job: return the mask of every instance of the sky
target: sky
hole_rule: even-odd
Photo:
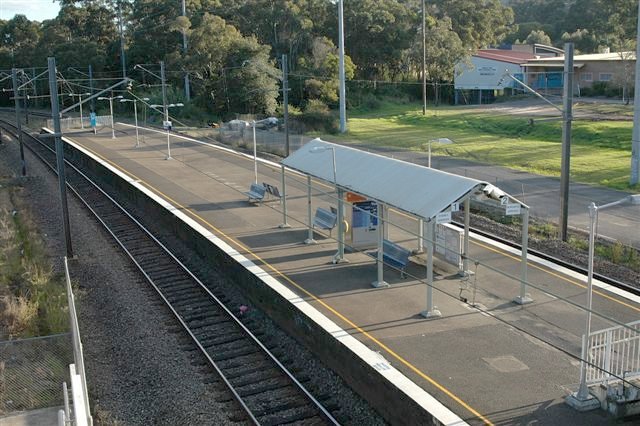
[[[57,16],[60,8],[59,4],[51,0],[0,0],[0,19],[4,20],[8,20],[12,18],[17,14],[24,14],[30,20],[42,21],[46,19],[51,19]]]

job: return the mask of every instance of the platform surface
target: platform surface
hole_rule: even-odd
[[[409,277],[402,279],[397,271],[385,267],[385,279],[391,287],[375,289],[370,286],[376,279],[376,261],[363,253],[346,253],[349,263],[335,265],[330,262],[336,250],[335,229],[331,238],[315,233],[318,244],[307,245],[302,242],[308,237],[306,178],[292,173],[286,177],[288,230],[277,227],[283,222],[282,205],[275,200],[259,204],[249,203],[245,193],[255,178],[252,158],[172,135],[171,152],[173,160],[166,160],[166,134],[144,130],[141,146],[135,149],[135,132],[130,126],[118,125],[117,139],[105,130],[95,135],[74,135],[71,139],[179,206],[186,213],[260,266],[390,363],[456,414],[471,424],[492,424],[597,425],[614,421],[603,412],[578,413],[564,403],[564,397],[578,388],[580,341],[584,329],[585,312],[578,307],[586,304],[586,287],[584,277],[575,276],[529,261],[528,279],[536,288],[527,288],[535,302],[522,306],[511,302],[520,292],[520,255],[477,239],[472,240],[470,256],[480,263],[470,265],[474,274],[465,282],[447,265],[437,261],[434,300],[443,317],[427,320],[418,314],[426,308],[425,257],[417,255],[407,269]],[[597,287],[594,297],[594,310],[625,324],[640,318],[639,299],[624,297]],[[392,210],[389,238],[408,248],[416,247],[417,220]],[[335,205],[335,193],[329,185],[314,181],[313,207]],[[259,163],[259,180],[281,188],[279,166]],[[592,330],[612,327],[612,321],[594,315]]]

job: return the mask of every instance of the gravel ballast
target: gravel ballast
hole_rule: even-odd
[[[172,425],[237,424],[237,408],[218,379],[214,380],[202,356],[191,350],[193,345],[180,328],[170,312],[121,249],[75,197],[69,191],[68,196],[73,248],[76,258],[70,261],[71,276],[76,288],[76,301],[85,356],[89,392],[95,424]],[[259,311],[252,308],[250,323],[257,324],[269,340],[278,342],[276,353],[286,354],[286,366],[307,381],[307,387],[324,401],[340,408],[335,415],[345,424],[384,424],[383,420],[336,375],[327,369],[293,339],[289,337]],[[28,178],[22,178],[24,200],[45,242],[56,272],[62,272],[62,260],[65,250],[61,224],[57,178],[26,150]],[[7,140],[5,135],[4,143],[0,143],[0,175],[18,176],[20,163],[17,144]],[[246,302],[234,287],[233,282],[221,272],[202,265],[198,275],[205,273],[209,284],[229,290],[230,306],[238,306]],[[176,249],[185,257],[191,257],[182,246]]]

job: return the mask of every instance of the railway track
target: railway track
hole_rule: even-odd
[[[318,425],[339,424],[329,411],[296,379],[255,335],[243,324],[242,319],[237,316],[192,273],[157,239],[140,223],[113,199],[72,164],[67,163],[67,181],[69,187],[104,226],[131,259],[168,307],[202,354],[237,402],[245,417],[253,423],[261,425],[292,424]],[[26,146],[46,164],[55,171],[55,153],[47,143],[25,134],[24,141]],[[0,121],[0,127],[15,135],[17,130],[10,122]]]

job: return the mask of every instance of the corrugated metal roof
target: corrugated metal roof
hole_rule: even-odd
[[[282,161],[285,166],[332,183],[334,182],[332,154],[331,150],[335,150],[337,184],[344,188],[395,207],[407,212],[426,219],[434,218],[437,214],[448,209],[451,204],[460,200],[469,193],[482,189],[486,186],[493,187],[485,182],[460,176],[348,147],[314,139]]]
[[[482,50],[478,50],[473,56],[505,62],[509,63],[520,64],[524,61],[537,58],[533,53],[500,49],[484,49]]]

